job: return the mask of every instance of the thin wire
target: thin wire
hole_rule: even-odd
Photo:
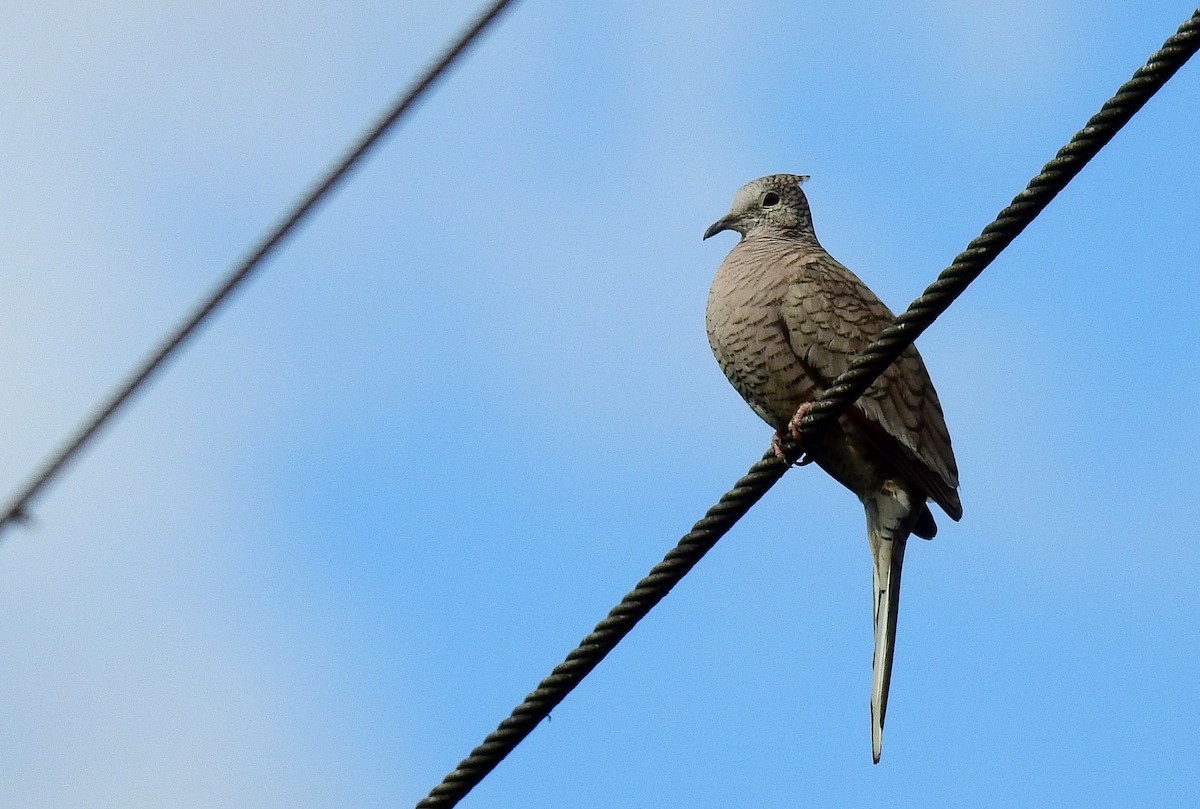
[[[349,173],[361,160],[415,105],[479,37],[516,0],[497,0],[489,4],[431,66],[427,68],[385,114],[264,238],[209,296],[135,369],[126,382],[116,389],[41,468],[9,503],[0,522],[0,534],[11,525],[28,521],[28,505],[85,447],[96,435],[230,297],[262,264],[311,212]]]
[[[804,439],[859,397],[882,372],[1043,209],[1047,204],[1200,47],[1200,9],[1180,28],[1055,157],[939,277],[894,325],[885,330],[833,385],[803,421]],[[768,451],[635,587],[512,713],[417,805],[418,809],[446,809],[454,806],[491,772],[616,646],[649,611],[661,601],[739,519],[781,478],[790,466]]]

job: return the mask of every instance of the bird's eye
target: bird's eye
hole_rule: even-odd
[[[780,196],[774,192],[769,192],[762,198],[762,207],[772,207],[776,205],[780,202]]]

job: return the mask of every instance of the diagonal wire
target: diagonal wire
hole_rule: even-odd
[[[938,277],[891,326],[886,327],[857,359],[832,383],[802,420],[800,444],[845,410],[867,390],[877,377],[939,316],[1025,228],[1200,47],[1200,8],[1116,93],[1026,186]]]
[[[802,423],[802,437],[810,436],[856,400],[897,356],[988,266],[1158,90],[1200,47],[1200,8],[1101,109],[982,232],[892,326],[887,328],[817,401]],[[509,754],[694,566],[783,475],[790,466],[768,451],[635,587],[512,713],[417,805],[418,809],[443,809],[454,806]]]
[[[227,276],[133,372],[123,384],[115,390],[40,469],[6,507],[0,520],[0,534],[10,525],[27,521],[29,504],[85,447],[97,434],[199,329],[244,283],[297,227],[334,189],[378,142],[402,119],[479,37],[516,0],[495,0],[486,6],[464,31],[342,158]]]

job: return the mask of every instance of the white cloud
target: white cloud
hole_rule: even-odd
[[[152,387],[33,505],[34,525],[6,533],[0,552],[0,642],[6,652],[0,772],[8,805],[122,807],[342,804],[328,784],[358,780],[307,766],[325,755],[320,730],[307,725],[304,689],[293,670],[312,653],[302,632],[285,646],[272,636],[291,628],[254,606],[263,527],[238,479],[253,461],[255,412],[268,420],[274,403],[269,373],[229,394],[229,367],[193,347],[161,383]],[[222,161],[238,159],[236,125],[269,85],[299,87],[279,80],[286,74],[324,74],[312,52],[270,50],[272,42],[240,42],[242,63],[226,66],[206,55],[209,78],[181,87],[189,58],[209,35],[231,34],[254,15],[219,16],[210,7],[117,3],[22,3],[5,9],[6,83],[0,94],[0,173],[0,288],[6,416],[0,425],[1,487],[10,493],[224,268],[215,259],[241,243],[238,233],[189,254],[190,238],[163,226],[173,213],[158,208],[177,191],[165,186],[203,183],[208,167],[198,144],[213,133],[225,132]],[[236,365],[248,355],[270,367],[285,361],[235,325],[213,337]],[[270,114],[294,122],[285,107],[302,104],[300,91],[275,99]],[[256,180],[245,164],[226,163],[249,184]],[[248,233],[264,227],[272,211],[242,226]],[[184,202],[216,210],[213,195]],[[226,96],[242,75],[243,96]],[[230,103],[226,117],[212,111]]]

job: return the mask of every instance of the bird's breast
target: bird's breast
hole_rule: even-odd
[[[726,377],[757,414],[775,429],[783,429],[797,408],[815,396],[815,384],[791,348],[780,311],[793,270],[781,262],[778,266],[765,265],[744,248],[745,242],[734,249],[720,267],[711,287],[706,310],[706,325],[711,348]]]

